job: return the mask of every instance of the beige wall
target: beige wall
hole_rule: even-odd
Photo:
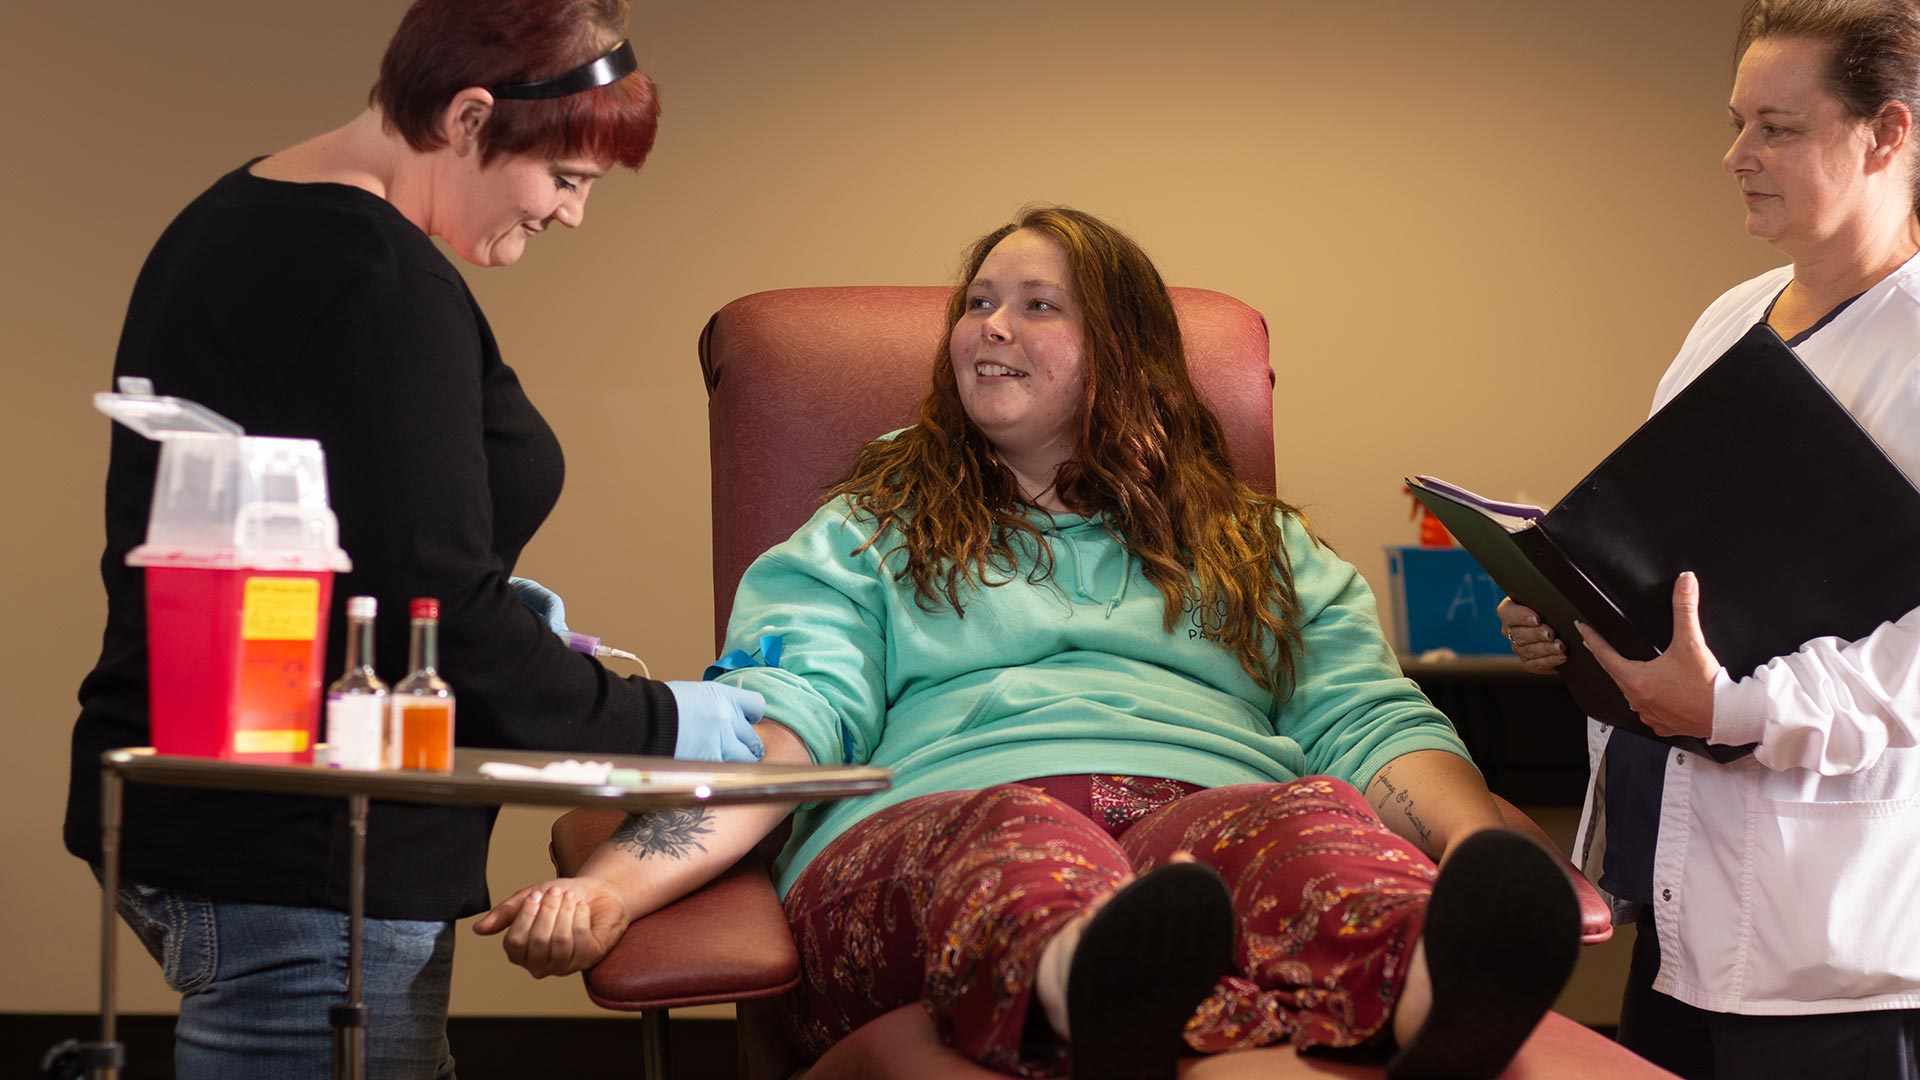
[[[634,34],[642,61],[661,83],[667,113],[653,162],[599,187],[584,231],[541,238],[520,267],[470,275],[506,353],[567,444],[567,495],[522,565],[565,595],[576,624],[648,656],[657,672],[687,676],[705,662],[710,616],[703,397],[693,347],[706,316],[732,296],[781,285],[945,282],[964,243],[1032,199],[1063,202],[1105,215],[1133,230],[1174,283],[1220,288],[1257,306],[1273,326],[1282,489],[1377,583],[1384,575],[1380,546],[1410,537],[1399,476],[1432,471],[1498,496],[1556,497],[1634,424],[1691,319],[1718,291],[1777,260],[1741,233],[1734,190],[1719,169],[1734,0],[1468,0],[1464,3],[1116,2],[964,7],[864,0],[806,4],[715,0],[640,6]],[[0,21],[8,167],[0,171],[9,254],[0,267],[7,391],[17,413],[0,431],[6,502],[3,712],[9,739],[0,920],[10,942],[0,1012],[72,1012],[93,1008],[95,888],[58,842],[74,688],[93,659],[104,606],[95,571],[107,425],[88,398],[104,386],[126,295],[146,248],[176,210],[222,171],[347,119],[356,111],[400,2],[6,3]],[[588,1012],[573,980],[536,984],[505,967],[493,945],[464,939],[454,1006],[463,1013]],[[545,812],[509,812],[494,847],[496,889],[542,872]],[[124,1006],[139,1012],[171,1008],[147,962],[124,964]]]

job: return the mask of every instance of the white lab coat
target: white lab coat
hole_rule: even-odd
[[[1655,989],[1702,1009],[1760,1016],[1920,1008],[1920,695],[1920,609],[1851,642],[1822,637],[1749,673],[1721,673],[1715,686],[1713,743],[1759,743],[1756,753],[1726,766],[1681,750],[1669,750],[1653,871],[1654,913],[1662,951]],[[1918,255],[1795,348],[1800,356],[1911,478],[1920,479],[1920,260]],[[1703,312],[1659,386],[1653,405],[1656,411],[1755,324],[1793,274],[1786,266],[1736,286]],[[1589,720],[1591,775],[1575,858],[1597,879],[1604,847],[1603,807],[1594,796],[1610,728]],[[1780,513],[1796,513],[1793,493],[1781,492]],[[1794,573],[1793,552],[1782,551],[1781,573]],[[1703,589],[1702,607],[1715,603]]]

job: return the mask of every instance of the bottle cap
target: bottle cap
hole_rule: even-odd
[[[410,608],[410,615],[412,619],[438,619],[440,614],[439,600],[432,598],[416,598],[411,601]]]
[[[363,619],[370,619],[375,617],[377,613],[377,601],[375,597],[369,596],[353,596],[348,598],[346,606],[346,613],[350,618]]]

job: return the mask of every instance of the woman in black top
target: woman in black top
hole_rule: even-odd
[[[624,40],[626,0],[420,0],[406,13],[385,55],[369,107],[348,125],[234,170],[188,206],[159,238],[135,285],[113,373],[151,378],[157,392],[199,401],[256,434],[319,439],[326,451],[332,504],[355,569],[335,582],[327,670],[343,663],[346,595],[382,598],[379,670],[404,670],[406,599],[440,598],[446,675],[460,697],[459,740],[466,745],[739,758],[758,756],[754,704],[710,685],[618,678],[565,646],[516,596],[507,575],[560,494],[564,464],[557,439],[502,360],[481,310],[432,236],[478,267],[511,264],[546,226],[579,226],[590,187],[615,164],[637,169],[652,146],[658,112],[653,87]],[[326,1076],[329,1006],[344,991],[345,815],[340,801],[134,787],[126,793],[123,909],[183,996],[176,1044],[182,1076]],[[443,1034],[453,919],[487,909],[484,864],[493,810],[376,804],[368,832],[370,1055],[375,1076],[451,1075]],[[109,460],[103,575],[110,606],[100,659],[81,687],[65,838],[73,854],[97,862],[99,754],[108,748],[150,743],[143,573],[124,558],[144,537],[158,455],[156,444],[116,427]]]

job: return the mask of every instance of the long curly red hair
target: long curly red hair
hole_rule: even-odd
[[[1054,477],[1057,497],[1077,513],[1106,516],[1108,526],[1136,558],[1163,598],[1168,632],[1184,612],[1198,612],[1206,635],[1235,654],[1244,670],[1265,688],[1283,693],[1293,682],[1300,612],[1279,519],[1298,510],[1241,482],[1232,471],[1221,426],[1192,387],[1172,299],[1148,256],[1123,232],[1083,212],[1050,206],[1031,210],[973,244],[946,314],[949,329],[964,315],[967,288],[994,247],[1014,231],[1029,230],[1052,238],[1065,250],[1085,319],[1086,383],[1076,450]],[[944,336],[932,362],[930,387],[913,428],[866,445],[853,469],[826,497],[845,497],[878,524],[871,546],[892,527],[900,542],[887,556],[900,555],[922,608],[945,606],[964,616],[962,584],[994,587],[1013,580],[1024,551],[1034,558],[1026,579],[1043,583],[1054,572],[1050,547],[1021,511],[1028,508],[1018,482],[963,410]]]

